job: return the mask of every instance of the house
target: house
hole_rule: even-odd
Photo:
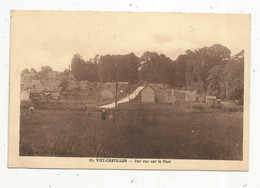
[[[20,94],[20,100],[23,101],[29,101],[30,99],[30,94],[29,90],[23,90]]]
[[[89,87],[89,82],[84,80],[83,80],[81,81],[80,82],[80,90],[87,90]]]
[[[168,89],[169,88],[169,84],[156,84],[159,86],[163,89]]]
[[[182,90],[175,90],[174,93],[176,97],[177,100],[180,101],[186,101],[193,102],[197,101],[197,94],[196,90],[192,91]]]
[[[60,83],[60,81],[58,80],[43,80],[41,81],[45,91],[52,91],[55,87],[59,87]]]
[[[54,87],[52,91],[51,92],[51,98],[54,99],[60,99],[61,97],[61,92],[62,88],[60,87]]]
[[[51,91],[52,90],[52,86],[51,81],[47,80],[42,80],[43,88],[44,86],[44,91]]]
[[[123,85],[121,86],[125,85],[128,85],[130,83],[128,82],[118,82],[118,85]]]
[[[69,91],[74,90],[76,90],[80,88],[80,82],[75,80],[68,80],[68,88],[67,88]]]
[[[166,103],[171,104],[175,103],[176,101],[176,97],[174,93],[174,90],[172,89],[167,89],[165,90],[167,94],[166,99]]]
[[[146,86],[146,88],[145,86],[141,92],[141,102],[144,103],[154,103],[155,101],[155,90],[149,85]]]
[[[39,80],[31,80],[33,87],[32,88],[32,92],[36,93],[40,93],[43,92],[44,88],[44,87],[41,81]]]
[[[107,88],[101,90],[101,97],[103,98],[112,99],[114,97],[114,93],[109,89],[105,89]]]
[[[118,88],[121,90],[125,90],[127,88],[129,83],[127,82],[118,82]]]
[[[197,91],[195,90],[193,91],[187,91],[186,94],[186,101],[190,101],[194,102],[197,101]]]
[[[158,85],[156,84],[151,84],[151,87],[154,89],[155,93],[155,102],[158,103],[166,103],[167,93],[167,92]]]
[[[32,84],[31,80],[27,80],[25,81],[21,81],[20,89],[21,91],[31,89],[33,88],[33,84]]]
[[[216,100],[217,100],[216,96],[214,96],[206,95],[206,103],[211,105],[215,105],[216,104]]]
[[[176,96],[172,95],[167,95],[166,99],[166,103],[171,104],[175,103],[176,101]]]
[[[114,82],[106,82],[105,84],[104,82],[104,87],[110,90],[115,91],[116,89],[116,83]]]
[[[80,81],[79,86],[80,90],[87,90],[91,92],[92,91],[94,91],[98,89],[99,88],[105,88],[100,86],[102,85],[98,82],[90,82],[85,80],[83,81],[84,80]]]
[[[200,93],[202,94],[198,94],[198,101],[201,102],[205,103],[206,101],[206,94],[204,93]]]
[[[139,92],[141,93],[141,97],[140,102],[145,103],[167,103],[167,99],[166,101],[167,96],[167,92],[159,86],[156,84],[150,84],[146,86]]]

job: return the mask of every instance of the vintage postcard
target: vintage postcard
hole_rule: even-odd
[[[162,13],[106,12],[27,11],[13,10],[11,14],[10,85],[9,150],[9,167],[30,168],[71,168],[102,169],[147,169],[170,170],[221,170],[248,171],[249,121],[249,85],[251,16],[240,14]]]

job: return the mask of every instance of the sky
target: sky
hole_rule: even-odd
[[[76,12],[54,11],[13,11],[11,22],[11,63],[15,63],[19,69],[32,68],[32,67],[39,71],[41,66],[46,65],[50,66],[55,70],[62,71],[69,66],[73,55],[78,53],[86,60],[93,57],[97,54],[103,55],[110,54],[112,55],[134,53],[139,57],[146,51],[154,51],[160,54],[162,53],[174,60],[188,49],[192,50],[206,46],[210,46],[214,44],[221,44],[229,48],[233,54],[238,53],[248,45],[250,40],[250,15],[216,14],[201,14],[167,13],[131,13],[127,12],[123,13],[117,12]]]

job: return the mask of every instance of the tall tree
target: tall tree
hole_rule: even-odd
[[[206,80],[207,82],[207,92],[208,94],[216,96],[217,98],[221,98],[224,99],[225,97],[225,93],[223,91],[225,90],[224,73],[223,67],[219,66],[221,65],[216,65],[211,69],[209,70],[208,75]]]
[[[225,81],[227,85],[228,99],[235,100],[243,100],[244,92],[244,50],[242,50],[242,51],[232,57],[232,59],[228,61],[224,68],[224,75]]]
[[[84,59],[80,56],[82,55],[76,54],[74,55],[73,56],[73,57],[71,61],[71,68],[74,76],[76,80],[82,80],[83,78],[84,73],[83,68],[83,63],[85,63]]]
[[[231,51],[227,47],[217,44],[208,47],[204,47],[193,51],[189,50],[186,51],[186,54],[179,56],[175,63],[175,69],[177,78],[175,78],[176,85],[185,87],[188,89],[196,89],[200,92],[207,92],[208,88],[208,83],[207,78],[210,70],[215,66],[219,65],[220,67],[224,67],[226,63],[230,58]],[[211,71],[212,75],[216,69]],[[210,77],[209,80],[213,80]]]
[[[29,74],[30,72],[27,68],[23,70],[22,69],[21,76],[24,76],[25,74]]]
[[[173,63],[171,59],[167,57],[163,54],[160,55],[155,52],[145,52],[141,58],[140,57],[141,61],[139,67],[139,76],[140,80],[145,81],[149,83],[159,83],[170,84],[172,83],[173,75]]]
[[[43,79],[46,79],[48,76],[48,72],[52,71],[52,68],[49,66],[43,66],[42,65],[41,70],[42,71],[38,72],[39,77]]]

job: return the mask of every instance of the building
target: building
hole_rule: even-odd
[[[104,82],[104,87],[106,87],[108,89],[115,91],[116,89],[116,82],[106,82],[105,84]],[[118,82],[118,90],[125,90],[128,86],[128,82]],[[100,83],[99,85],[101,85]]]
[[[129,83],[127,82],[118,82],[118,87],[120,90],[124,90],[127,89]]]
[[[111,99],[114,97],[114,94],[111,90],[107,89],[102,89],[101,92],[101,96],[102,98]]]
[[[80,82],[80,90],[85,90],[89,89],[89,82],[84,80],[83,80],[81,81]]]
[[[177,100],[180,101],[186,101],[193,102],[197,101],[197,93],[195,89],[195,91],[179,90],[175,90],[174,92],[174,96],[175,95]]]
[[[168,89],[169,88],[169,84],[155,84],[161,87],[163,89]]]
[[[205,103],[206,101],[206,94],[204,93],[200,93],[202,94],[198,94],[198,101],[201,102]]]
[[[170,104],[174,104],[176,101],[176,97],[173,95],[167,95],[166,99],[166,103]]]
[[[68,88],[67,88],[69,91],[74,90],[76,90],[80,88],[80,82],[75,80],[68,80]]]
[[[146,86],[146,88],[145,86],[141,92],[141,102],[144,103],[154,103],[155,101],[155,90],[149,85]]]
[[[30,92],[27,90],[23,90],[20,94],[20,100],[23,101],[29,101],[30,99]]]
[[[150,84],[146,86],[139,92],[141,93],[141,97],[140,102],[145,103],[167,103],[167,92],[158,85],[156,84]]]
[[[217,100],[216,96],[214,96],[206,95],[206,103],[210,105],[215,105],[216,104],[216,100]]]
[[[166,103],[167,93],[165,90],[158,85],[156,84],[151,84],[151,87],[154,89],[155,93],[155,102],[158,103]]]
[[[186,94],[186,101],[190,101],[193,102],[197,101],[197,91],[195,90],[193,91],[187,91]]]
[[[39,80],[31,80],[33,86],[31,91],[34,93],[39,93],[43,92],[44,88],[44,87],[41,81]]]
[[[60,83],[60,81],[58,80],[43,80],[41,81],[44,88],[44,91],[51,91],[55,88],[59,87]]]
[[[61,97],[61,92],[62,88],[60,87],[54,87],[52,91],[51,92],[51,98],[54,99],[60,99]]]
[[[21,81],[20,89],[21,91],[31,89],[33,88],[33,84],[32,84],[31,80],[27,80],[25,81]]]

